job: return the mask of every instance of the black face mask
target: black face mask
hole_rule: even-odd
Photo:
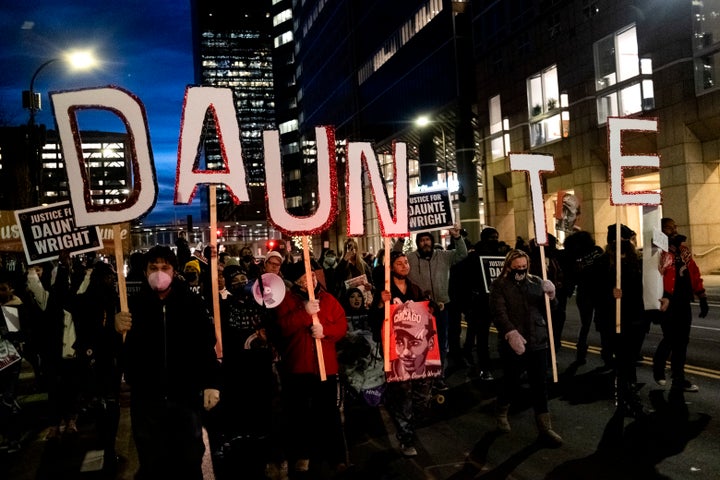
[[[184,275],[183,275],[187,282],[191,283],[195,282],[198,278],[197,273],[193,272],[184,272]]]
[[[243,284],[237,284],[232,286],[231,286],[229,290],[232,295],[236,297],[241,297],[245,296],[245,285]]]
[[[246,262],[249,262],[253,260],[253,256],[251,255],[243,255],[242,259]]]
[[[523,281],[526,278],[527,274],[527,269],[511,269],[511,274],[513,275],[513,279],[517,282]]]

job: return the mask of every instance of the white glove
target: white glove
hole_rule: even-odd
[[[555,298],[555,287],[553,283],[551,281],[547,280],[543,280],[542,282],[542,286],[543,290],[548,296],[551,301]]]
[[[320,310],[319,300],[315,299],[316,300],[308,301],[305,305],[305,309],[308,314],[311,315],[317,314]]]
[[[323,328],[322,324],[318,323],[315,323],[311,325],[311,333],[313,338],[320,339],[324,338],[323,332]]]
[[[206,389],[203,391],[204,403],[204,407],[206,410],[210,410],[216,406],[219,401],[220,396],[220,392],[216,389]]]
[[[513,350],[516,354],[521,355],[525,352],[525,344],[527,343],[523,336],[516,330],[512,330],[505,335],[505,339],[506,339]]]

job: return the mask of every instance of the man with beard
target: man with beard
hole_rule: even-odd
[[[709,311],[707,298],[699,268],[692,257],[692,253],[685,243],[687,237],[678,233],[676,224],[672,218],[662,218],[661,223],[662,231],[669,237],[669,251],[662,254],[660,269],[663,279],[663,287],[664,291],[660,309],[663,313],[661,323],[663,337],[656,350],[653,360],[654,380],[661,386],[666,385],[665,368],[668,358],[671,357],[672,389],[677,391],[694,392],[699,391],[699,387],[686,379],[684,370],[692,320],[691,303],[696,296],[700,304],[699,318],[705,318]]]
[[[449,284],[450,268],[468,256],[466,243],[462,241],[459,228],[455,227],[448,230],[455,242],[456,248],[452,250],[442,250],[434,248],[434,238],[431,232],[422,232],[417,234],[416,238],[417,250],[407,256],[410,269],[408,277],[428,298],[436,303],[438,307],[434,313],[436,322],[441,359],[443,369],[447,366],[448,338],[448,310],[447,305],[450,301],[449,292]],[[436,381],[436,388],[444,391],[448,388],[443,378],[439,377]],[[397,251],[402,251],[403,241],[398,241],[393,248]]]

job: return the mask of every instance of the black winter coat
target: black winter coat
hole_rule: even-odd
[[[527,340],[526,350],[533,351],[548,348],[548,327],[545,316],[545,294],[542,287],[542,279],[529,273],[524,281],[518,283],[508,276],[501,276],[493,282],[490,292],[490,308],[493,321],[499,333],[499,342],[505,342],[505,335],[515,329]],[[551,304],[557,301],[553,300]]]
[[[212,319],[208,313],[200,296],[191,292],[183,281],[174,278],[169,295],[162,301],[146,283],[137,295],[130,298],[129,306],[132,317],[132,327],[127,333],[123,348],[123,362],[126,382],[131,386],[132,401],[159,402],[168,400],[184,404],[197,409],[202,408],[202,390],[209,388],[220,389],[220,367],[214,348],[216,340]]]

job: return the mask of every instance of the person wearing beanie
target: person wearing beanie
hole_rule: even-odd
[[[287,456],[297,472],[308,472],[311,457],[321,456],[339,470],[347,466],[343,427],[337,398],[339,385],[338,380],[339,367],[335,343],[344,338],[348,328],[345,312],[338,300],[321,286],[314,271],[306,275],[304,262],[296,262],[287,267],[284,278],[293,284],[276,311],[280,339],[278,346],[282,360],[281,379],[284,396],[283,408],[287,418]],[[318,356],[316,350],[317,345],[321,346],[326,380],[321,380]],[[310,300],[309,291],[312,287],[315,299]]]
[[[189,285],[191,290],[199,295],[203,294],[201,281],[201,268],[199,260],[195,259],[192,259],[185,264],[183,270],[183,276]]]
[[[439,306],[435,314],[439,345],[443,370],[447,367],[447,355],[449,347],[449,328],[448,305],[450,301],[449,290],[450,267],[466,258],[468,254],[465,242],[460,241],[461,237],[459,227],[454,227],[448,230],[450,234],[455,240],[456,248],[452,250],[440,250],[434,248],[435,239],[431,232],[422,232],[417,235],[416,240],[417,250],[408,254],[407,257],[410,267],[409,279],[415,284],[433,301]],[[440,390],[447,390],[447,385],[444,378],[440,377],[436,381],[436,387]],[[392,248],[397,251],[403,251],[404,241],[398,241]]]
[[[452,273],[457,298],[460,303],[460,309],[464,312],[467,325],[465,339],[462,348],[463,359],[469,366],[469,372],[471,376],[476,376],[485,381],[493,381],[489,344],[491,321],[489,310],[489,297],[484,276],[478,273],[481,266],[480,257],[504,257],[507,252],[505,243],[499,241],[499,232],[493,227],[487,226],[481,231],[480,239],[466,258],[459,263]]]
[[[636,361],[640,353],[646,330],[644,310],[642,264],[632,239],[636,235],[629,227],[621,225],[621,245],[616,244],[616,224],[608,226],[608,243],[603,254],[599,257],[594,267],[595,283],[594,293],[598,328],[601,340],[601,355],[607,369],[612,369],[615,376],[615,385],[616,407],[618,414],[635,418],[643,418],[647,414],[637,393]],[[620,266],[617,265],[617,248],[620,248]],[[620,268],[620,287],[617,286],[617,272]],[[615,331],[618,320],[620,324],[620,332]],[[620,304],[619,314],[616,307],[619,298]]]

